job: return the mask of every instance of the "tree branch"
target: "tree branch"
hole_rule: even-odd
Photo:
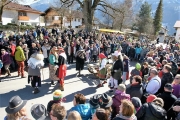
[[[91,8],[94,9],[95,9],[100,1],[101,0],[94,0],[94,1]]]
[[[73,4],[75,0],[59,0],[63,3],[62,6],[63,6],[69,7]],[[67,5],[68,6],[66,6],[66,5]]]
[[[79,6],[83,7],[83,3],[79,0],[75,0],[81,5]]]
[[[95,10],[98,10],[104,13],[104,14],[108,14],[110,16],[114,19],[115,19],[115,17],[109,13],[105,11],[101,10],[103,9],[96,8]]]

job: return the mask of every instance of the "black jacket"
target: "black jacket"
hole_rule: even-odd
[[[129,93],[131,98],[134,97],[138,97],[140,100],[143,94],[143,88],[142,84],[138,84],[136,85],[131,85],[128,89],[127,87],[126,92],[128,95]]]
[[[170,71],[170,73],[164,73],[161,79],[161,86],[157,93],[157,94],[165,92],[164,91],[164,87],[166,83],[172,83],[173,79],[173,75]]]
[[[137,120],[166,120],[166,111],[160,106],[159,106],[152,102],[153,103],[146,103],[142,105],[140,109],[136,114]]]
[[[164,107],[163,108],[167,111],[168,111],[177,99],[177,97],[170,92],[164,92],[161,94],[157,96],[161,98],[162,98],[164,102]]]

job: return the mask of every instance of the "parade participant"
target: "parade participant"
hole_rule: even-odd
[[[116,51],[112,54],[112,58],[114,62],[113,65],[111,72],[111,75],[109,83],[109,87],[112,89],[116,89],[118,86],[122,81],[121,76],[122,76],[123,68],[123,59],[121,53],[117,51]],[[114,92],[112,90],[109,92]]]
[[[41,74],[40,70],[44,65],[44,61],[43,63],[44,58],[43,54],[39,52],[32,54],[29,60],[28,61],[28,83],[32,82],[31,83],[31,86],[35,89],[31,92],[35,94],[38,93],[39,93],[39,91],[38,87],[41,87]]]
[[[84,65],[86,57],[86,53],[85,52],[82,48],[81,46],[80,48],[76,53],[76,69],[79,73],[78,76],[82,75],[81,74],[81,70],[85,69],[84,68]]]
[[[51,49],[49,57],[49,79],[51,80],[51,84],[54,85],[54,81],[58,81],[60,79],[54,74],[56,74],[57,68],[55,67],[56,65],[56,63],[58,60],[57,47],[55,46]]]
[[[58,64],[57,77],[59,78],[60,88],[61,91],[64,91],[64,79],[66,75],[67,66],[66,65],[67,57],[63,48],[58,48],[58,52],[59,56],[58,57],[58,61],[57,66]]]
[[[103,83],[104,84],[106,83],[105,78],[106,80],[106,74],[107,72],[105,67],[107,63],[107,59],[105,55],[103,54],[105,53],[100,53],[99,55],[100,65],[98,73],[99,81],[99,83],[97,87],[103,87]],[[105,82],[102,83],[103,80]]]

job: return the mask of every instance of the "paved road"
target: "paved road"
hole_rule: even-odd
[[[27,100],[28,100],[27,107],[29,117],[32,118],[30,114],[30,109],[33,104],[35,104],[40,103],[45,105],[46,106],[49,101],[53,99],[52,94],[54,90],[58,89],[57,85],[52,86],[50,83],[50,80],[48,80],[49,73],[48,68],[44,68],[43,71],[44,76],[41,77],[44,78],[42,83],[42,87],[40,89],[40,93],[36,94],[32,94],[32,90],[33,90],[27,82],[27,78],[20,79],[22,78],[18,77],[15,77],[3,79],[6,81],[0,82],[0,120],[3,120],[4,116],[6,115],[5,108],[8,104],[9,99],[13,96],[15,95],[19,95],[22,99]],[[81,77],[76,77],[77,72],[75,69],[75,65],[70,65],[68,68],[67,72],[67,76],[65,79],[65,90],[63,93],[64,97],[66,98],[66,102],[61,104],[65,106],[65,107],[68,111],[73,105],[72,101],[74,94],[78,93],[82,93],[86,96],[87,100],[87,102],[89,98],[95,94],[99,94],[107,92],[109,89],[107,85],[107,83],[104,87],[96,89],[96,85],[97,83],[95,79],[91,79],[91,77],[93,77],[88,71],[86,67],[84,68],[86,69],[81,72],[85,75]],[[14,73],[13,76],[17,76],[17,73]],[[134,65],[134,63],[131,63],[131,65]],[[134,67],[132,66],[130,68],[131,69]]]

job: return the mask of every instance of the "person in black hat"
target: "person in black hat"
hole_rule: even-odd
[[[9,106],[5,108],[5,110],[7,114],[7,115],[4,120],[18,120],[22,119],[27,118],[27,114],[26,107],[25,107],[27,102],[26,100],[22,100],[19,96],[13,96],[9,101]]]
[[[31,114],[35,120],[45,120],[45,119],[47,115],[47,111],[44,105],[40,104],[36,104],[32,106],[31,109]]]
[[[164,102],[164,107],[163,108],[167,111],[168,111],[177,99],[177,97],[176,96],[172,94],[173,90],[173,88],[172,84],[168,83],[166,84],[165,84],[164,88],[164,92],[163,93],[158,95],[158,97],[162,98]]]
[[[100,107],[99,104],[99,100],[101,96],[101,94],[97,94],[99,95],[95,95],[90,98],[89,103],[92,110],[91,109],[92,114],[91,112],[92,116],[96,111],[96,109]]]
[[[102,108],[106,110],[106,114],[107,113],[109,118],[113,117],[112,116],[112,111],[113,111],[111,107],[113,103],[113,102],[112,98],[105,93],[103,94],[102,94],[99,100],[100,109],[101,108]]]

